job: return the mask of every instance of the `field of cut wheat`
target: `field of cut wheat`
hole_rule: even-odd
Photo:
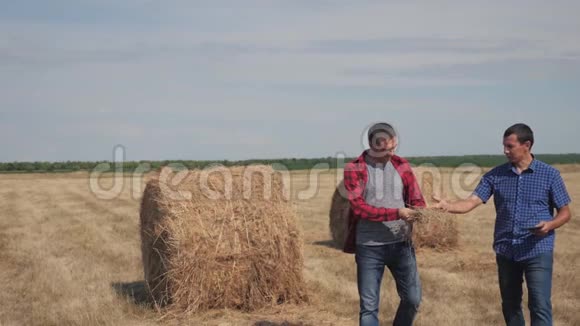
[[[292,205],[296,211],[304,242],[304,258],[303,275],[309,299],[307,303],[264,307],[248,312],[231,309],[212,309],[200,313],[168,314],[153,307],[145,291],[139,224],[140,195],[146,180],[123,179],[123,191],[113,199],[101,199],[92,192],[86,173],[0,175],[0,281],[3,286],[0,296],[0,325],[357,325],[358,301],[354,256],[343,253],[334,246],[329,228],[329,213],[332,196],[340,179],[340,170],[312,174],[306,171],[292,172],[291,177]],[[426,248],[418,249],[417,256],[423,287],[423,299],[416,325],[502,325],[502,320],[494,254],[491,247],[494,221],[494,210],[491,202],[464,216],[457,216],[458,244],[445,250]],[[577,272],[580,262],[580,219],[573,215],[579,211],[580,177],[578,170],[561,168],[572,199],[573,219],[557,232],[553,292],[555,325],[580,325],[580,279]],[[384,325],[390,325],[398,302],[392,277],[386,272],[381,293],[380,319]],[[452,197],[457,195],[449,191],[448,170],[434,178],[430,176],[423,178],[422,186],[427,194],[436,188]],[[476,184],[464,176],[460,179],[467,191]],[[101,182],[105,188],[117,179],[105,177]]]

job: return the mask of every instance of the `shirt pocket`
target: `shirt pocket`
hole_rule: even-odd
[[[517,177],[513,176],[506,176],[502,175],[496,177],[493,182],[494,192],[493,194],[497,201],[504,204],[511,203],[515,203],[517,194]]]
[[[550,208],[549,191],[548,187],[532,187],[527,194],[527,206],[528,210],[532,213],[536,222],[548,220],[552,219],[552,213]]]

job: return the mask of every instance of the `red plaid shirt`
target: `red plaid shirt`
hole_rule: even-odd
[[[355,253],[356,241],[356,226],[359,219],[365,219],[379,222],[399,219],[398,208],[385,208],[373,206],[366,203],[364,199],[364,192],[367,182],[368,177],[367,166],[365,159],[367,152],[365,151],[355,160],[345,165],[344,172],[344,184],[347,191],[350,204],[350,211],[348,225],[348,233],[344,248],[344,252],[351,253]],[[401,177],[403,184],[403,197],[406,207],[425,207],[426,205],[419,186],[408,161],[395,155],[391,158],[391,162]]]

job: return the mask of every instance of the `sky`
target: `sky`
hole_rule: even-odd
[[[369,1],[262,0],[226,1],[67,0],[35,1],[0,1],[0,161],[111,160],[115,146],[122,145],[128,160],[199,160],[336,156],[337,152],[356,157],[364,148],[364,130],[374,122],[384,121],[393,124],[399,132],[399,154],[405,156],[501,154],[503,130],[518,121],[530,124],[536,135],[535,153],[580,153],[580,25],[578,1]]]

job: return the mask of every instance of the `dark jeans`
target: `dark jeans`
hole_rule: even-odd
[[[525,277],[528,291],[528,305],[531,317],[531,326],[537,326],[552,325],[551,287],[552,279],[553,254],[551,252],[542,254],[533,258],[518,262],[506,258],[500,255],[496,256],[497,263],[500,289],[502,300],[502,309],[506,325],[511,326],[524,326],[525,323],[521,305],[522,299],[522,289],[523,277]]]
[[[401,325],[412,325],[421,300],[421,285],[416,262],[414,247],[406,241],[393,244],[378,246],[367,246],[357,245],[355,258],[357,265],[357,280],[360,299],[360,312],[359,321],[361,326],[379,326],[378,316],[380,292],[380,288],[385,266],[389,268],[395,280],[400,302],[393,324],[397,326]]]

